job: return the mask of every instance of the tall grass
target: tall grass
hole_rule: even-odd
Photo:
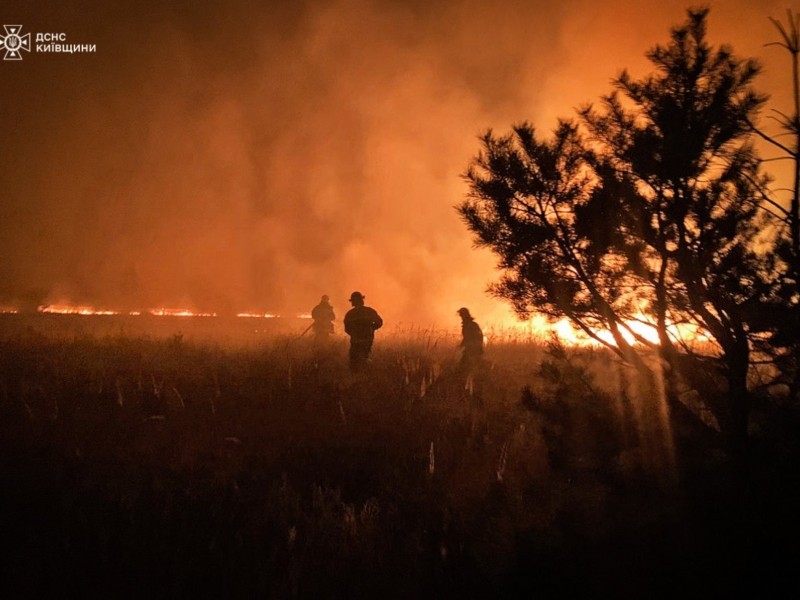
[[[368,369],[351,374],[342,338],[323,348],[306,339],[277,334],[247,345],[202,343],[177,335],[167,338],[16,335],[0,339],[0,465],[5,556],[3,585],[27,595],[130,594],[296,597],[498,597],[522,593],[539,596],[602,590],[621,596],[680,588],[696,575],[698,560],[707,560],[712,570],[744,550],[751,522],[729,542],[725,528],[743,513],[725,501],[740,488],[726,468],[726,456],[713,438],[698,440],[649,411],[632,373],[599,348],[565,349],[527,339],[493,339],[483,365],[468,373],[459,368],[456,337],[436,330],[408,329],[379,337]],[[794,522],[768,502],[759,512],[792,527]],[[707,586],[720,586],[726,578],[708,572]]]

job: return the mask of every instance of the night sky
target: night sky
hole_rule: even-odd
[[[1,24],[22,24],[24,33],[64,32],[68,43],[96,44],[96,53],[70,54],[25,53],[22,61],[0,61],[0,305],[23,306],[64,301],[127,310],[163,306],[229,312],[250,310],[304,312],[326,292],[342,315],[350,292],[357,288],[391,322],[455,322],[455,309],[466,304],[479,319],[495,318],[508,310],[483,292],[495,275],[491,255],[473,250],[470,236],[454,210],[467,189],[460,177],[478,147],[477,136],[490,127],[500,132],[525,119],[546,132],[580,105],[610,91],[609,80],[625,67],[642,76],[648,67],[644,51],[668,39],[669,28],[684,21],[686,0],[589,2],[566,0],[493,1],[254,1],[165,3],[136,1],[42,2],[7,0],[0,7]],[[768,16],[785,20],[786,0],[710,2],[711,41],[731,43],[737,55],[759,57],[766,70],[756,83],[782,109],[790,83],[788,53],[763,45],[778,38]]]

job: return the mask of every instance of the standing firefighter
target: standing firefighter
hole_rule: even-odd
[[[312,328],[314,332],[315,340],[319,342],[325,342],[334,331],[333,321],[335,320],[335,313],[329,301],[329,295],[323,295],[319,304],[313,308],[311,314],[313,321]]]
[[[382,319],[374,309],[364,305],[364,297],[360,292],[356,291],[350,295],[350,301],[353,306],[346,314],[344,320],[345,332],[351,337],[350,350],[350,360],[351,368],[358,369],[367,361],[372,347],[374,336],[374,331],[380,328],[383,324]]]
[[[462,341],[460,345],[462,349],[461,366],[470,369],[478,364],[482,357],[484,349],[484,340],[482,331],[479,325],[475,322],[468,309],[462,307],[457,311],[462,320]]]

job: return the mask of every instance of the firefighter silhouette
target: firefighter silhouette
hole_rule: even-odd
[[[460,346],[462,348],[461,365],[466,368],[471,368],[480,363],[484,349],[484,338],[481,328],[473,318],[467,308],[462,307],[457,311],[462,321],[462,340]]]
[[[335,314],[328,295],[323,295],[320,302],[312,310],[311,315],[313,320],[312,327],[316,341],[321,342],[327,341],[334,332],[334,326]]]
[[[358,369],[367,362],[372,348],[374,337],[374,332],[383,326],[383,320],[373,308],[364,305],[365,296],[356,290],[350,297],[350,301],[353,306],[346,314],[344,320],[345,331],[350,337],[350,364],[353,369]]]

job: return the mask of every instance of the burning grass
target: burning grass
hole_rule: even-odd
[[[548,595],[602,590],[618,596],[682,589],[690,583],[707,592],[758,579],[769,563],[780,578],[789,558],[774,552],[774,545],[797,531],[791,495],[784,498],[784,471],[759,467],[745,483],[733,476],[715,439],[649,413],[654,405],[631,373],[598,348],[566,349],[520,338],[493,341],[484,366],[470,374],[459,369],[454,337],[427,329],[380,337],[368,371],[354,375],[347,370],[344,339],[322,349],[305,339],[274,334],[248,346],[198,343],[178,335],[162,338],[120,336],[52,338],[32,333],[0,339],[0,447],[5,584],[25,595],[130,594],[301,597],[480,597]],[[750,561],[739,577],[730,575],[730,561]],[[749,549],[751,541],[769,542],[769,548]]]

